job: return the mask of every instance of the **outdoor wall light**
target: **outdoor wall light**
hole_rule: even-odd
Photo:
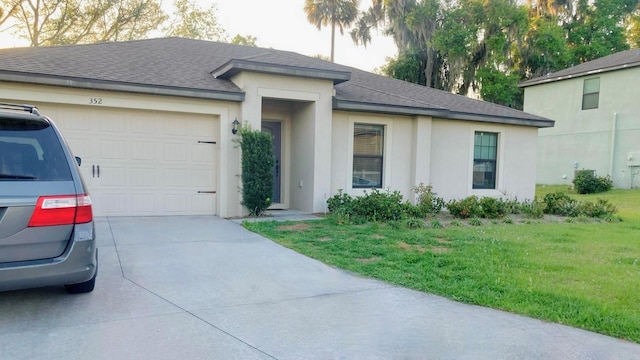
[[[239,122],[236,117],[232,123],[233,127],[232,130],[232,134],[236,135],[238,131],[238,127],[240,124],[240,122]]]

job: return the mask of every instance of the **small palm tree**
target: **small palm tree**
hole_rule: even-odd
[[[334,62],[335,34],[335,29],[337,25],[341,34],[344,34],[344,29],[351,26],[358,16],[358,0],[305,0],[304,10],[310,23],[316,26],[320,30],[322,26],[331,25],[332,32],[331,35],[331,61]]]

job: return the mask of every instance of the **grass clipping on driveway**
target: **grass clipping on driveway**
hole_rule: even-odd
[[[607,223],[569,223],[485,224],[479,227],[464,226],[435,229],[411,229],[379,223],[369,223],[361,225],[338,225],[330,219],[298,223],[257,222],[245,223],[246,227],[296,251],[334,266],[408,288],[444,296],[457,301],[490,307],[581,328],[640,343],[640,190],[615,190],[595,197],[606,198],[619,208],[623,222]],[[572,195],[581,200],[593,200],[594,196]]]

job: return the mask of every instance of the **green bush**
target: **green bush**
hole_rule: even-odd
[[[605,219],[614,215],[617,211],[615,206],[604,199],[597,199],[596,203],[590,202],[582,202],[577,206],[577,210],[578,216],[584,216],[594,218],[601,218]]]
[[[594,175],[593,171],[589,170],[580,170],[576,172],[573,182],[575,189],[578,194],[590,194],[608,191],[612,189],[613,185],[611,178],[609,176],[603,177],[599,177]]]
[[[495,219],[503,217],[507,213],[507,208],[506,204],[502,199],[498,199],[490,197],[482,197],[479,202],[481,214],[480,215],[485,218],[491,219]]]
[[[430,215],[434,215],[439,213],[445,205],[444,199],[438,197],[434,191],[432,185],[425,185],[422,183],[413,188],[413,190],[417,196],[416,206],[418,210],[416,216],[419,217],[425,217]]]
[[[250,216],[260,216],[271,204],[271,200],[273,184],[273,169],[274,161],[273,148],[271,135],[257,130],[251,130],[250,127],[246,126],[241,129],[239,142],[241,147],[242,155],[242,191],[243,199],[242,203],[248,210]]]
[[[578,202],[570,197],[564,192],[556,192],[545,195],[543,201],[545,205],[544,212],[548,214],[560,215],[565,216],[577,216],[578,212]]]
[[[470,196],[461,200],[450,200],[446,205],[446,207],[451,214],[456,217],[460,218],[479,217],[481,214],[481,210],[479,202],[477,196]]]
[[[338,189],[338,193],[327,200],[328,210],[333,213],[340,209],[343,212],[347,214],[352,214],[353,209],[352,208],[354,199],[348,194],[344,193],[342,189]]]
[[[403,198],[399,191],[389,192],[391,191],[383,192],[373,188],[370,193],[366,191],[364,196],[356,198],[353,203],[353,210],[355,214],[365,217],[368,221],[388,221],[392,220],[396,221],[403,218],[406,207],[403,202]]]
[[[522,203],[521,207],[522,213],[528,217],[538,219],[543,217],[544,215],[545,203],[536,199],[532,201],[526,201]]]
[[[469,219],[468,222],[471,226],[481,226],[482,224],[482,220],[480,218],[476,217],[473,217]]]

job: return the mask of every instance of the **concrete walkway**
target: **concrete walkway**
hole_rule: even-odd
[[[479,307],[460,304],[438,297],[355,276],[307,258],[243,229],[238,223],[213,217],[150,217],[146,218],[100,218],[96,223],[100,244],[100,271],[95,292],[83,295],[67,295],[61,287],[0,293],[0,359],[357,359],[640,359],[639,345],[580,330]]]

